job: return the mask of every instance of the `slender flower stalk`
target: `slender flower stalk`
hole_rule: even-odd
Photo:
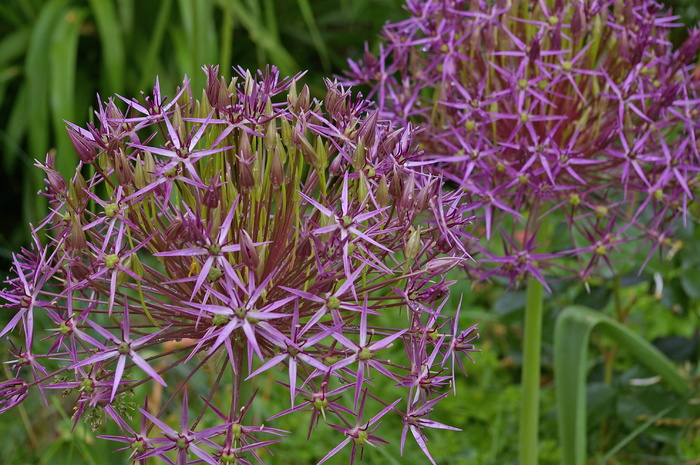
[[[12,317],[0,334],[23,339],[12,367],[16,378],[0,385],[2,411],[19,403],[32,388],[60,388],[74,393],[77,405],[75,420],[86,419],[96,425],[105,417],[117,423],[123,435],[106,437],[131,447],[131,459],[142,464],[152,457],[168,463],[264,463],[259,449],[271,451],[287,432],[258,424],[242,426],[241,419],[252,403],[260,377],[274,367],[285,367],[287,382],[275,388],[288,391],[291,406],[272,417],[312,410],[311,426],[328,421],[330,433],[353,438],[353,454],[365,444],[381,443],[378,418],[392,413],[399,399],[407,400],[413,414],[426,415],[442,397],[433,389],[405,381],[427,362],[452,382],[455,359],[474,351],[475,328],[460,332],[456,315],[441,314],[451,284],[443,275],[467,260],[464,244],[469,215],[459,192],[441,191],[441,179],[421,171],[412,127],[397,128],[369,109],[369,103],[329,80],[325,100],[310,99],[308,87],[298,88],[298,76],[282,79],[274,67],[254,74],[240,68],[230,84],[219,76],[217,67],[206,67],[208,82],[199,101],[186,80],[170,101],[156,84],[152,95],[139,100],[119,96],[99,105],[96,124],[83,127],[69,123],[68,132],[81,161],[72,180],[61,179],[50,156],[40,167],[46,174],[51,213],[33,230],[33,247],[14,256],[14,275],[0,295]],[[149,383],[168,394],[163,401],[158,394],[136,411],[130,400],[134,388]],[[394,398],[385,401],[374,389],[380,377],[398,386]],[[181,399],[181,425],[169,425],[165,415]],[[421,448],[428,455],[423,434],[419,435]],[[141,426],[130,425],[132,414]]]

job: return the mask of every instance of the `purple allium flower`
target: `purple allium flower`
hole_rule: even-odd
[[[311,411],[311,426],[331,420],[329,431],[353,439],[353,451],[364,444],[381,443],[378,418],[392,413],[408,418],[393,408],[403,398],[425,427],[433,424],[423,418],[452,386],[454,364],[474,351],[475,328],[460,331],[458,317],[443,311],[452,282],[445,279],[446,272],[467,260],[464,244],[469,216],[461,191],[441,191],[441,179],[421,171],[412,127],[397,128],[369,110],[370,103],[328,80],[325,100],[310,99],[308,88],[296,89],[299,76],[282,79],[274,67],[254,74],[237,68],[238,76],[227,85],[215,67],[207,67],[208,85],[199,101],[186,81],[171,101],[157,87],[140,101],[119,97],[99,105],[96,125],[69,125],[68,131],[81,161],[72,180],[63,180],[49,157],[39,167],[46,172],[50,213],[33,231],[33,247],[14,256],[14,275],[0,294],[12,316],[0,335],[24,336],[12,367],[17,378],[0,385],[2,410],[19,403],[33,386],[54,388],[77,394],[75,420],[108,418],[117,423],[123,434],[106,438],[128,445],[136,462],[155,456],[166,463],[263,463],[258,451],[280,441],[287,432],[260,424],[240,424],[254,397],[244,397],[258,385],[262,372],[269,379],[275,367],[286,367],[275,398],[290,399],[290,406],[272,417]],[[147,383],[154,387],[148,404],[135,411],[129,399],[134,389]],[[181,425],[169,425],[165,414],[181,399]],[[380,377],[396,387],[387,401],[376,390]],[[130,424],[132,413],[140,428]],[[267,433],[276,439],[257,439]],[[223,392],[231,395],[220,405]]]
[[[408,19],[385,26],[378,55],[366,51],[363,61],[351,62],[346,83],[369,85],[383,116],[401,125],[414,124],[424,129],[416,137],[424,151],[424,162],[468,194],[469,209],[483,221],[474,223],[488,238],[475,246],[475,262],[464,262],[471,277],[486,279],[498,275],[515,284],[530,276],[544,282],[552,276],[575,276],[586,282],[599,269],[612,263],[613,254],[624,243],[647,237],[661,237],[652,250],[672,247],[670,232],[676,219],[685,216],[698,184],[700,113],[697,77],[693,76],[691,64],[700,47],[700,29],[690,30],[690,38],[676,51],[668,40],[668,29],[677,25],[676,17],[664,12],[661,4],[651,0],[546,2],[542,0],[513,1],[407,0]],[[535,238],[543,218],[553,217],[553,229],[544,236],[556,239],[545,255],[538,251],[542,244]],[[560,259],[567,256],[575,258],[577,266]]]

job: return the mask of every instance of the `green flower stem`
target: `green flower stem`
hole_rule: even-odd
[[[536,465],[538,461],[540,387],[541,365],[541,350],[542,332],[544,285],[536,277],[530,276],[527,281],[523,357],[521,376],[522,395],[519,431],[519,465]],[[539,245],[538,249],[547,249],[552,234],[550,222],[546,216],[537,220],[536,241]],[[537,206],[533,206],[528,218],[530,227],[533,219],[537,218]]]
[[[524,354],[522,369],[522,396],[519,432],[519,465],[536,465],[538,461],[538,438],[540,386],[541,348],[543,301],[544,287],[536,278],[532,277],[528,279],[525,315]]]

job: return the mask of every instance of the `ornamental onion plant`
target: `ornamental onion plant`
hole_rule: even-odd
[[[473,246],[475,262],[464,262],[467,275],[477,280],[501,279],[514,286],[527,283],[526,328],[523,376],[524,394],[520,450],[521,464],[536,463],[542,294],[553,279],[576,279],[588,286],[595,279],[634,265],[640,271],[655,253],[671,255],[681,247],[672,234],[679,218],[685,220],[698,183],[700,126],[699,71],[692,66],[700,46],[699,29],[690,29],[688,40],[675,50],[667,34],[678,18],[664,11],[661,4],[651,0],[531,0],[519,1],[407,0],[408,19],[385,26],[378,54],[367,50],[362,61],[351,61],[345,83],[368,85],[382,115],[401,125],[414,124],[423,129],[417,137],[424,151],[423,162],[466,194],[470,210],[479,220],[473,224],[486,238]],[[630,261],[631,244],[636,243],[643,258]]]
[[[325,100],[310,99],[308,88],[297,89],[298,76],[281,78],[274,67],[253,74],[240,68],[228,84],[215,67],[206,67],[207,89],[191,89],[186,80],[172,99],[165,98],[158,84],[144,99],[110,98],[96,112],[97,123],[82,127],[68,122],[67,130],[81,161],[72,179],[65,179],[55,170],[53,153],[37,166],[45,171],[50,213],[32,232],[33,246],[13,256],[13,272],[0,296],[11,319],[0,333],[16,341],[11,379],[0,385],[0,409],[5,412],[35,390],[44,395],[56,388],[75,399],[74,421],[86,420],[96,428],[105,418],[116,423],[122,434],[105,437],[130,450],[130,459],[144,465],[151,456],[168,463],[262,464],[289,432],[274,427],[275,419],[286,414],[309,416],[308,436],[319,426],[339,441],[319,463],[325,462],[347,445],[351,464],[367,445],[382,446],[388,437],[399,439],[402,451],[409,432],[429,459],[427,429],[457,429],[430,419],[431,411],[454,387],[455,370],[475,350],[476,326],[461,328],[458,314],[446,305],[451,283],[444,274],[468,260],[463,244],[469,216],[461,191],[441,191],[441,179],[412,166],[420,156],[413,141],[414,128],[387,123],[359,96],[328,80]],[[269,389],[288,400],[288,407],[263,422],[246,416],[262,383],[282,367],[283,377]],[[402,432],[382,431],[379,419],[392,414],[403,422]],[[376,388],[380,377],[396,386],[389,399]],[[134,393],[152,393],[140,406],[133,401]],[[180,421],[168,420],[174,411]]]

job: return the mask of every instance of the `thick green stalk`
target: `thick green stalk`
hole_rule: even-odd
[[[543,297],[544,289],[543,284],[532,276],[528,281],[525,315],[524,351],[522,369],[522,398],[519,431],[519,465],[536,465],[538,461],[538,437],[539,415],[540,386],[541,346],[543,303]]]
[[[538,461],[540,384],[541,364],[541,351],[544,285],[536,277],[531,275],[527,282],[527,294],[525,312],[523,359],[521,375],[522,397],[519,430],[519,465],[537,465]],[[536,243],[539,244],[538,250],[547,250],[551,236],[551,223],[546,216],[539,219],[536,231]],[[528,219],[537,218],[537,207],[533,206]]]

